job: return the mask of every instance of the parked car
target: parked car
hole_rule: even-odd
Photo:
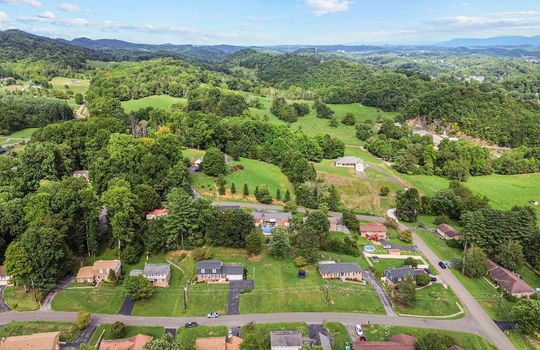
[[[437,282],[437,278],[435,277],[431,277],[430,280],[432,282]]]
[[[185,327],[188,328],[194,328],[200,325],[196,322],[187,322],[186,324],[185,322]]]
[[[446,269],[447,267],[446,263],[442,261],[441,262],[440,260],[439,265],[442,269]]]
[[[303,279],[307,277],[307,272],[302,270],[300,270],[299,272],[298,270],[297,276],[299,279]]]
[[[362,336],[364,335],[363,330],[361,325],[355,325],[354,328],[355,326],[355,331],[357,335],[361,337]]]
[[[431,275],[432,273],[432,271],[428,268],[424,269],[424,270],[426,273]]]
[[[384,247],[382,248],[386,249],[390,249],[393,247],[389,244],[387,244],[382,246]]]
[[[211,312],[213,313],[209,313],[207,316],[207,318],[217,318],[219,317],[219,313],[215,312]]]

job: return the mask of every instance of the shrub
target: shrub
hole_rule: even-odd
[[[408,230],[402,230],[399,235],[399,239],[404,242],[408,243],[412,243],[413,241],[412,231]]]
[[[408,258],[404,260],[404,265],[407,266],[413,266],[411,267],[416,268],[418,265],[418,260],[415,259],[411,257],[408,257]]]
[[[112,324],[110,329],[112,337],[113,336],[116,340],[125,336],[127,332],[127,327],[124,323],[117,321]]]
[[[213,176],[224,175],[226,172],[225,155],[217,148],[212,147],[207,150],[203,158],[202,164],[202,169],[205,174],[209,176]]]
[[[446,350],[453,345],[457,344],[455,339],[451,336],[433,332],[426,334],[418,340],[417,345],[417,350]]]
[[[154,291],[154,287],[152,283],[145,277],[141,275],[137,276],[128,276],[124,282],[125,288],[125,296],[131,299],[136,300],[140,300],[149,298],[153,295]]]
[[[352,126],[356,124],[356,121],[354,117],[354,114],[350,112],[349,112],[342,118],[341,123],[342,123],[346,125]]]
[[[192,251],[192,256],[195,261],[210,260],[213,258],[213,250],[209,247],[200,247],[202,248],[197,248]]]
[[[383,197],[389,196],[387,195],[390,193],[390,189],[387,187],[386,186],[382,187],[379,191],[379,195]]]
[[[421,274],[417,276],[417,278],[416,282],[418,286],[425,286],[429,284],[430,282],[430,277],[427,273],[425,274]]]
[[[295,258],[295,266],[300,268],[304,267],[308,265],[306,258],[305,258],[301,256]]]
[[[291,213],[296,213],[297,211],[297,204],[293,201],[286,201],[284,205],[284,210]]]
[[[79,311],[77,314],[76,324],[79,329],[79,330],[83,330],[89,326],[91,322],[91,315],[89,312],[83,311]]]
[[[265,184],[260,189],[256,189],[255,195],[257,200],[258,201],[263,204],[271,204],[273,200],[268,188]]]
[[[450,224],[450,220],[448,216],[443,214],[444,215],[439,215],[435,217],[434,222],[435,225],[446,224]]]

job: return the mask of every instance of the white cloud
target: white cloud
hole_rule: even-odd
[[[17,19],[24,23],[44,23],[61,26],[87,26],[92,23],[86,19],[82,18],[63,19],[57,18],[54,14],[50,13],[55,17],[51,17],[43,16],[48,13],[46,12],[36,17],[21,17]]]
[[[521,12],[492,13],[490,14],[475,16],[456,16],[437,19],[429,22],[429,24],[437,26],[442,26],[441,29],[452,30],[466,30],[470,29],[481,30],[504,29],[515,29],[524,28],[522,29],[540,28],[540,12],[532,11],[525,11]]]
[[[349,10],[350,6],[353,2],[350,0],[305,0],[305,4],[312,10],[314,14],[318,16],[330,13],[345,12]]]
[[[84,9],[77,5],[76,4],[63,2],[58,5],[58,9],[62,10],[62,11],[74,13],[79,12],[85,12],[89,10]]]
[[[7,13],[0,11],[0,23],[4,22],[8,22],[9,21],[9,17]]]
[[[39,7],[43,6],[42,2],[38,0],[0,0],[0,3],[3,3],[11,5],[25,5],[33,7]]]
[[[49,11],[46,11],[38,15],[38,17],[48,19],[55,19],[56,17],[56,16],[53,12]]]

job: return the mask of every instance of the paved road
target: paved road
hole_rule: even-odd
[[[470,326],[479,327],[482,334],[501,350],[517,350],[507,337],[481,307],[469,292],[454,275],[450,269],[443,269],[438,265],[439,259],[433,251],[414,233],[413,238],[414,243],[437,270],[441,278],[448,284],[463,303],[467,312],[468,318],[470,318]]]
[[[304,322],[312,324],[321,324],[329,321],[342,323],[347,326],[370,323],[397,326],[444,329],[455,331],[460,331],[483,335],[482,328],[467,317],[456,320],[441,320],[381,315],[346,313],[278,313],[274,314],[259,314],[225,315],[213,320],[205,317],[147,317],[116,315],[93,314],[93,324],[111,323],[119,321],[131,326],[159,326],[167,328],[174,328],[182,326],[185,322],[195,321],[202,325],[223,325],[230,328],[243,326],[251,322],[264,323],[294,322]],[[0,324],[5,324],[14,321],[35,321],[44,320],[62,322],[75,322],[76,312],[35,311],[31,312],[14,312],[0,313]],[[505,350],[509,348],[500,348]]]

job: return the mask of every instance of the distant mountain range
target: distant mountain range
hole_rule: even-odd
[[[523,36],[505,36],[486,38],[482,39],[472,38],[461,38],[455,39],[438,44],[437,46],[450,47],[477,47],[498,46],[502,46],[506,47],[511,46],[540,46],[540,35],[538,36],[527,37]]]

